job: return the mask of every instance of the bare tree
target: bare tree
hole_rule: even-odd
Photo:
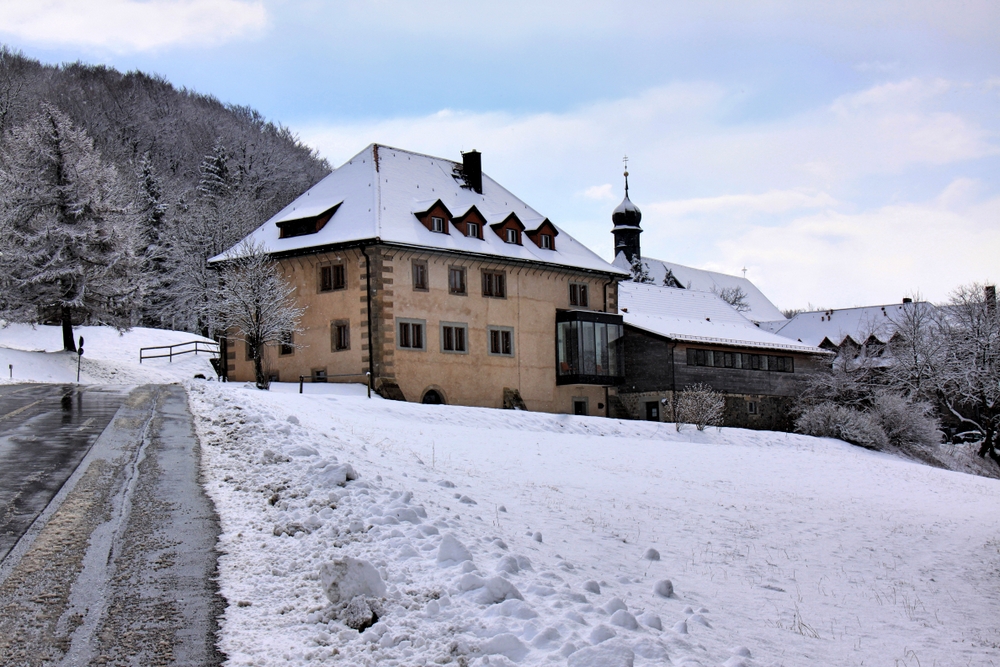
[[[13,320],[36,322],[55,318],[62,322],[64,350],[75,351],[73,315],[127,329],[143,295],[135,217],[130,196],[114,167],[105,163],[85,132],[72,124],[67,116],[52,105],[43,104],[41,112],[25,125],[12,131],[0,159],[0,246],[4,269],[0,278],[0,310]]]
[[[702,431],[708,426],[721,426],[723,421],[725,402],[724,394],[714,391],[708,384],[698,383],[688,387],[675,398],[675,416],[676,428],[679,432],[683,424],[694,424],[698,431]]]
[[[294,288],[277,271],[277,267],[263,247],[244,240],[233,252],[233,258],[226,261],[221,273],[223,288],[218,322],[231,339],[244,341],[253,359],[256,383],[259,388],[265,388],[269,385],[265,356],[265,346],[293,344],[290,339],[293,334],[301,331],[299,325],[304,309],[296,307],[293,298]]]
[[[741,313],[748,312],[751,308],[747,299],[748,295],[739,285],[729,287],[719,288],[713,287],[713,292],[737,311]]]
[[[989,457],[1000,466],[1000,325],[994,287],[972,284],[957,289],[953,294],[949,305],[943,308],[939,322],[944,350],[941,362],[934,375],[937,385],[936,390],[948,413],[965,428],[956,437],[974,438],[981,444],[977,454],[982,458]]]

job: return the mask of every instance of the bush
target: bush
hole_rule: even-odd
[[[913,446],[931,446],[939,444],[943,438],[931,405],[925,402],[911,401],[901,396],[886,392],[879,392],[874,397],[872,404],[872,412],[887,437],[890,445],[904,449]]]
[[[682,423],[694,424],[699,431],[703,431],[707,426],[722,426],[725,401],[724,394],[715,391],[708,385],[699,383],[689,387],[676,398],[675,409],[676,428],[679,432]]]
[[[830,403],[822,403],[805,409],[796,421],[796,431],[803,434],[821,437],[833,437],[868,449],[883,450],[889,443],[887,435],[875,417],[859,410]]]

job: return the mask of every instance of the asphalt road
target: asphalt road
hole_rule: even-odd
[[[42,386],[26,387],[0,386],[0,500],[7,551],[0,564],[0,663],[6,667],[46,665],[218,665],[224,658],[216,648],[217,622],[225,606],[215,584],[218,520],[199,483],[199,448],[182,386],[144,386],[127,393],[112,389]]]
[[[70,385],[35,385],[0,385],[0,562],[4,558],[48,504],[73,472],[120,407],[128,392],[123,388],[86,388]]]

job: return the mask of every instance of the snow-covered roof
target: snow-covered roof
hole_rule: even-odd
[[[916,307],[934,307],[930,304],[924,302],[804,312],[797,314],[776,330],[777,335],[811,345],[820,345],[825,339],[838,348],[848,336],[857,344],[863,344],[872,336],[883,343],[887,343],[893,334],[895,323],[900,321],[905,309]]]
[[[557,226],[558,233],[553,250],[540,248],[524,235],[522,245],[507,243],[491,229],[483,229],[482,239],[465,236],[451,224],[448,233],[431,232],[414,214],[425,212],[439,200],[453,216],[460,217],[474,206],[490,225],[501,222],[514,213],[528,231],[538,228],[546,218],[486,175],[482,175],[482,195],[471,189],[456,170],[460,163],[382,145],[372,144],[320,181],[248,236],[271,253],[286,253],[373,239],[388,243],[541,263],[618,274],[622,271],[608,263]],[[339,204],[332,218],[316,233],[280,238],[278,224],[322,215]],[[210,261],[218,261],[232,256],[235,246]]]
[[[662,285],[668,268],[683,287],[688,289],[706,292],[714,292],[739,287],[745,294],[749,310],[744,313],[746,317],[755,322],[782,320],[786,319],[779,309],[749,280],[745,278],[717,272],[693,268],[653,258],[642,258],[655,285]],[[614,258],[614,265],[625,270],[629,269],[629,263],[622,252]]]
[[[624,281],[619,284],[619,310],[626,324],[668,338],[680,341],[821,354],[826,353],[815,346],[794,342],[761,329],[712,292],[658,286]]]

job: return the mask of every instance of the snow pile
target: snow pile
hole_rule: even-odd
[[[123,384],[168,383],[193,378],[197,373],[213,379],[216,374],[205,353],[182,355],[171,360],[167,358],[148,359],[139,364],[139,352],[142,347],[172,345],[196,340],[211,343],[210,339],[186,332],[142,328],[138,327],[121,334],[113,328],[101,326],[74,327],[75,338],[84,337],[84,356],[80,360],[80,382],[86,384]],[[63,351],[61,326],[8,324],[0,328],[0,384],[26,382],[76,383],[78,354]]]
[[[335,663],[349,665],[714,665],[983,663],[1000,641],[995,571],[1000,565],[1000,483],[926,467],[825,439],[731,429],[675,432],[672,425],[532,413],[398,403],[356,396],[267,393],[233,385],[188,383],[201,441],[206,484],[222,518],[220,586],[229,603],[221,629],[221,647],[232,665]]]

